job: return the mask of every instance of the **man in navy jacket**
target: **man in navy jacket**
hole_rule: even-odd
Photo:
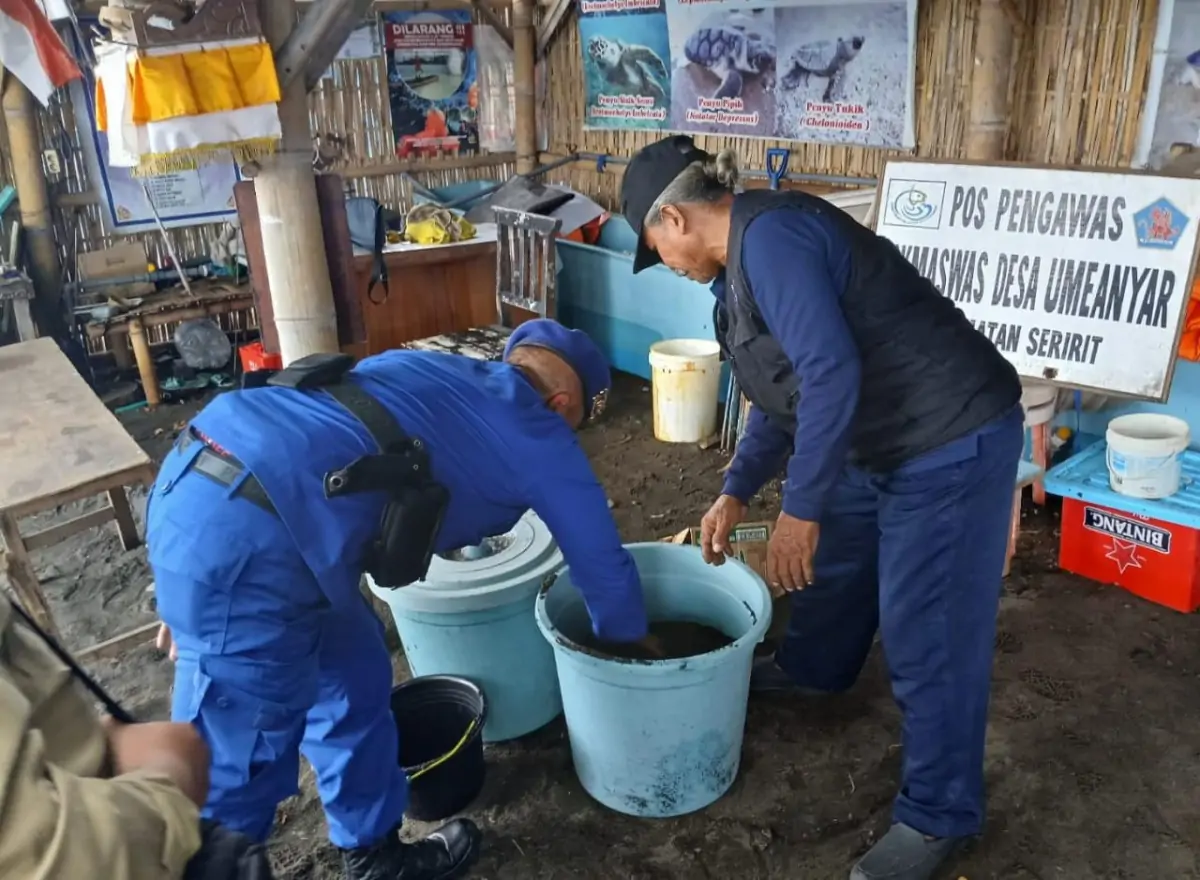
[[[623,182],[623,212],[640,237],[634,272],[663,261],[679,274],[713,286],[716,333],[741,388],[754,405],[720,496],[702,521],[702,551],[716,565],[728,550],[728,535],[763,484],[787,466],[782,509],[769,549],[767,578],[793,595],[789,629],[776,655],[755,667],[752,688],[827,694],[852,686],[880,629],[897,702],[903,713],[904,770],[892,828],[851,871],[852,880],[926,880],[983,822],[983,756],[995,625],[1015,475],[1024,439],[1018,376],[1011,365],[892,245],[822,199],[798,192],[736,191],[737,165],[728,150],[714,157],[681,135],[650,144],[629,163]]]

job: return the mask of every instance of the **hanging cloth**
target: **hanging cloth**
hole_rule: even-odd
[[[96,83],[97,127],[109,137],[110,165],[132,168],[134,175],[153,175],[194,168],[216,156],[231,153],[243,163],[274,152],[282,135],[277,106],[281,95],[271,48],[264,40],[252,39],[136,50],[131,47],[111,46],[98,55]]]

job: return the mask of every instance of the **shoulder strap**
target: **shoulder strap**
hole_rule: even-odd
[[[384,454],[400,452],[401,448],[413,442],[403,430],[386,407],[370,394],[355,383],[343,380],[334,384],[326,385],[321,389],[329,394],[352,416],[363,424]]]

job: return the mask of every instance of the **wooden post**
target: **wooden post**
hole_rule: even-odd
[[[1006,7],[1005,0],[981,0],[975,34],[974,68],[971,86],[971,101],[966,142],[966,158],[973,160],[999,160],[1004,159],[1009,115],[1009,85],[1014,39],[1014,12]]]
[[[254,180],[264,256],[281,356],[284,366],[308,354],[339,352],[336,315],[312,164],[313,146],[309,122],[306,85],[303,77],[297,77],[284,87],[279,109],[283,136],[280,153],[264,161]],[[296,0],[266,0],[262,6],[264,31],[273,48],[278,50],[296,24]]]
[[[133,352],[148,407],[154,407],[161,403],[161,392],[157,377],[153,356],[145,331],[144,325],[140,317],[130,320],[128,327],[130,345]]]
[[[42,164],[42,151],[37,119],[36,101],[26,87],[12,73],[0,74],[3,78],[2,106],[8,133],[10,162],[19,204],[19,216],[29,255],[29,273],[37,298],[37,314],[44,333],[54,333],[61,329],[63,321],[60,311],[62,283],[60,265],[54,234],[48,191]]]
[[[512,11],[514,63],[516,170],[519,175],[535,171],[538,161],[536,119],[536,94],[535,71],[536,35],[534,24],[534,0],[512,0]]]

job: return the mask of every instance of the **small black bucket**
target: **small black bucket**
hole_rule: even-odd
[[[480,793],[485,777],[485,767],[482,732],[487,716],[487,701],[482,689],[467,679],[445,675],[416,677],[394,688],[391,697],[391,707],[399,738],[399,763],[409,777],[410,790],[407,817],[421,821],[435,821],[447,818],[463,810]]]

